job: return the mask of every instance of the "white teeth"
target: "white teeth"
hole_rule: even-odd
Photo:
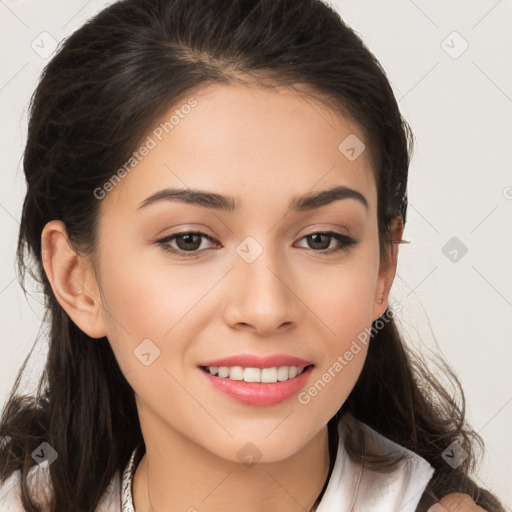
[[[245,368],[243,371],[243,380],[246,382],[261,382],[261,369],[257,368]]]
[[[284,366],[285,367],[279,367],[277,371],[277,380],[279,381],[283,381],[288,379],[289,377],[289,371],[288,367]]]
[[[229,368],[227,367],[219,367],[218,370],[218,376],[222,378],[226,378],[229,377]],[[209,369],[211,374],[215,375],[216,374],[212,371],[217,367],[210,367]]]
[[[275,368],[265,368],[261,370],[261,380],[259,381],[266,383],[270,383],[277,382],[277,377],[278,369],[274,367]]]
[[[232,380],[243,380],[244,372],[243,368],[240,366],[237,366],[229,368],[229,378]]]
[[[285,381],[301,374],[304,370],[304,368],[293,366],[287,366],[267,368],[251,368],[253,367],[244,368],[240,366],[230,367],[215,367],[206,367],[210,374],[223,378],[228,378],[232,380],[243,380],[247,382],[274,383],[280,381]]]

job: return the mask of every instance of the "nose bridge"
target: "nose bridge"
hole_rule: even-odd
[[[284,270],[286,263],[275,248],[271,247],[271,236],[264,237],[267,242],[260,242],[254,237],[248,236],[236,248],[237,255],[233,279],[238,281],[230,298],[230,315],[231,321],[240,322],[251,325],[260,331],[270,331],[285,323],[294,321],[294,294],[291,292],[287,277],[288,273]]]

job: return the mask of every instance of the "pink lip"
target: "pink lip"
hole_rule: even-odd
[[[198,366],[214,366],[218,367],[222,366],[227,367],[240,366],[246,368],[268,368],[284,366],[295,366],[301,368],[303,368],[313,363],[300,358],[283,354],[275,354],[268,356],[260,356],[248,354],[242,354],[221,359],[210,361],[200,363]]]
[[[264,407],[278,404],[298,393],[305,385],[311,373],[313,365],[305,370],[299,376],[283,381],[279,381],[275,383],[258,383],[232,380],[228,378],[222,378],[211,375],[207,370],[200,370],[201,372],[212,386],[219,391],[242,403],[247,405]],[[212,364],[207,366],[217,366]],[[229,366],[238,366],[232,364]]]

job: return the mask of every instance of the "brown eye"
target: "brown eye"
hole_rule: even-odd
[[[185,257],[196,256],[202,244],[204,239],[212,242],[216,242],[213,238],[201,232],[184,232],[180,233],[177,233],[156,241],[156,243],[162,247],[165,251]],[[176,247],[172,246],[170,242],[175,242]]]
[[[306,237],[311,246],[311,248],[320,250],[329,248],[332,237],[324,233],[315,233]]]
[[[302,238],[308,242],[308,248],[315,250],[317,252],[333,253],[338,251],[347,250],[352,246],[359,242],[352,238],[342,234],[334,232],[314,232]],[[338,242],[338,246],[330,249],[329,248],[333,239],[334,239]]]
[[[195,233],[190,233],[182,235],[175,236],[176,244],[180,250],[190,251],[196,250],[200,247],[202,240],[201,236]]]

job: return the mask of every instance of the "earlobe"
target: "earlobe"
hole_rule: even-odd
[[[374,316],[373,320],[377,320],[387,310],[389,294],[395,277],[398,255],[398,246],[402,237],[404,226],[402,216],[397,216],[391,220],[391,237],[392,243],[389,250],[387,263],[381,265],[379,270],[378,285],[376,290],[374,312]]]
[[[104,321],[103,308],[99,299],[99,290],[94,273],[89,263],[84,256],[76,252],[72,247],[69,241],[64,223],[59,220],[52,220],[44,227],[41,237],[41,251],[43,267],[56,299],[68,315],[79,328],[92,338],[100,338],[106,335]]]

